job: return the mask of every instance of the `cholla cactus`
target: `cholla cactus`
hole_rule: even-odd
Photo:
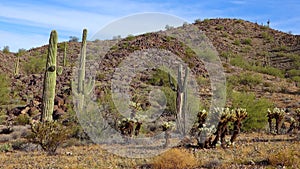
[[[244,120],[248,115],[248,114],[246,110],[247,109],[240,108],[236,108],[238,109],[232,109],[232,118],[234,122],[234,129],[233,134],[230,140],[230,144],[234,144],[235,141],[237,137],[240,132],[241,127],[242,123],[241,124],[242,120]]]
[[[203,110],[198,113],[197,118],[198,116],[198,122],[197,120],[198,124],[198,128],[202,127],[202,126],[204,123],[207,117],[208,113],[204,108]]]
[[[223,147],[225,147],[226,143],[225,137],[228,131],[228,130],[227,126],[230,121],[233,121],[233,117],[232,113],[229,108],[225,108],[219,109],[221,108],[215,108],[214,111],[218,111],[220,114],[219,122],[217,127],[216,136],[212,144],[214,146],[216,146],[221,139],[222,148]]]
[[[280,131],[280,127],[283,121],[285,114],[285,109],[281,108],[279,108],[275,107],[272,112],[269,108],[267,111],[268,111],[267,113],[269,114],[267,114],[270,130],[271,133],[272,131],[272,119],[275,118],[276,122],[276,127],[275,125],[276,131],[276,132],[278,135]]]
[[[175,124],[172,122],[165,122],[162,124],[162,128],[165,133],[165,141],[166,139],[164,146],[164,148],[168,147],[168,146],[170,142],[170,139],[169,141],[171,134],[170,136],[170,131],[174,128]]]
[[[133,132],[136,137],[138,135],[142,125],[142,121],[136,118],[123,118],[122,120],[117,122],[119,130],[120,130],[122,135],[132,137],[133,134]]]
[[[174,123],[169,121],[170,122],[164,122],[162,125],[162,127],[163,131],[170,130],[172,130],[175,125]]]

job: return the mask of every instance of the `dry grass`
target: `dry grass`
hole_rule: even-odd
[[[175,149],[171,149],[156,157],[153,161],[153,168],[156,169],[188,169],[193,168],[197,166],[197,160],[194,156],[194,155],[190,153],[186,150],[185,149],[181,149],[173,148]]]
[[[281,165],[290,168],[299,168],[300,160],[300,141],[286,141],[292,137],[284,136],[277,136],[253,133],[255,134],[242,134],[234,147],[226,149],[219,148],[211,149],[188,150],[184,149],[172,149],[154,158],[141,159],[125,158],[114,155],[102,149],[101,146],[97,145],[74,146],[63,148],[59,148],[57,156],[48,156],[47,153],[40,151],[27,152],[14,150],[0,153],[0,168],[4,168],[8,169],[13,168],[60,168],[64,169],[81,168],[110,169],[127,168],[125,169],[141,168],[141,166],[146,165],[158,168],[183,168],[194,167],[196,166],[206,168],[229,168],[233,169],[238,168],[276,168]],[[256,139],[262,139],[259,141]]]
[[[277,153],[271,154],[269,155],[268,160],[272,166],[286,166],[294,168],[300,168],[300,152],[298,148],[298,150],[288,149],[290,148],[286,148],[281,151]]]
[[[12,169],[15,168],[60,168],[64,169],[87,168],[99,169],[108,168],[114,169],[121,168],[133,168],[145,161],[140,159],[127,159],[120,157],[114,155],[107,152],[97,145],[90,145],[88,146],[69,147],[67,148],[58,150],[58,155],[52,156],[47,155],[47,153],[35,151],[36,152],[28,152],[28,153],[20,151],[4,153],[0,153],[0,168]]]

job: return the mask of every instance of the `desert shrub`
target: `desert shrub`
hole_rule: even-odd
[[[26,74],[38,74],[43,72],[46,64],[46,55],[41,55],[43,56],[32,56],[30,57],[28,62],[25,63],[23,67],[24,67],[24,72],[25,70]]]
[[[254,66],[253,69],[253,70],[261,73],[268,74],[274,76],[280,77],[283,78],[284,76],[284,71],[280,70],[280,69],[269,66],[265,67],[258,66]]]
[[[300,70],[292,69],[287,72],[290,76],[300,76]]]
[[[271,165],[274,166],[278,167],[279,166],[287,166],[293,168],[300,168],[300,155],[299,151],[289,149],[285,149],[280,152],[271,154],[269,155],[268,160]]]
[[[278,52],[285,51],[289,50],[287,46],[283,45],[279,45],[281,46],[278,46],[274,48],[273,47],[273,52]]]
[[[69,36],[69,42],[78,42],[79,40],[79,38],[75,36]]]
[[[273,107],[272,103],[266,99],[262,98],[257,99],[253,93],[237,92],[233,92],[231,93],[232,105],[234,107],[242,107],[246,109],[247,109],[248,115],[243,124],[242,130],[247,131],[256,130],[260,130],[265,128],[267,123],[267,109]]]
[[[135,36],[131,34],[129,34],[126,38],[127,41],[131,41],[134,40]]]
[[[243,73],[235,76],[233,75],[228,77],[228,79],[229,83],[234,84],[238,84],[251,86],[252,87],[257,85],[261,83],[262,83],[262,77],[259,75],[254,75],[250,73]]]
[[[284,71],[281,70],[277,68],[269,66],[264,67],[260,66],[255,66],[257,65],[249,64],[251,63],[242,57],[243,56],[236,55],[235,57],[231,58],[230,63],[231,64],[235,66],[236,66],[240,67],[244,69],[258,72],[271,75],[278,77],[284,78]]]
[[[6,143],[2,145],[0,145],[0,152],[5,152],[12,151],[12,145],[10,143]]]
[[[29,114],[21,114],[14,119],[14,120],[17,125],[24,125],[29,124],[30,118],[28,115]]]
[[[234,45],[239,46],[240,45],[240,41],[239,40],[235,40],[233,43]]]
[[[22,56],[26,53],[26,49],[20,48],[22,49],[18,49],[17,57],[18,56]]]
[[[201,19],[197,19],[194,21],[197,25],[197,23],[201,23]]]
[[[61,124],[55,121],[50,121],[52,122],[41,122],[33,124],[32,125],[31,129],[31,133],[28,137],[31,142],[35,143],[40,145],[44,151],[46,151],[51,155],[55,154],[56,151],[59,145],[63,143],[69,136],[69,129]]]
[[[223,30],[224,28],[224,26],[223,25],[219,25],[214,29],[219,30]]]
[[[186,169],[193,168],[197,166],[197,160],[194,156],[194,155],[188,152],[187,150],[183,149],[171,149],[154,158],[153,163],[153,168],[156,169]]]
[[[2,52],[6,54],[10,53],[10,51],[9,46],[4,46]]]
[[[0,110],[0,126],[2,123],[3,125],[6,120],[7,116],[5,110],[1,109]]]
[[[292,80],[296,82],[300,82],[300,76],[296,76],[292,77]]]
[[[247,39],[244,39],[240,42],[243,44],[247,45],[251,45],[252,41],[250,38],[245,38]]]
[[[10,82],[9,78],[5,75],[6,74],[0,73],[0,83],[1,81],[0,86],[0,105],[6,105],[4,104],[8,103],[9,99],[8,100],[9,96],[9,91],[10,93],[9,88]]]
[[[268,42],[273,42],[274,41],[274,37],[268,33],[267,32],[263,32],[261,35],[261,37],[267,41]]]

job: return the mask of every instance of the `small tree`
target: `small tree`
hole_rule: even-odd
[[[9,53],[10,53],[10,51],[9,46],[4,46],[2,52],[6,54]]]
[[[69,42],[78,42],[79,40],[79,38],[75,36],[69,36]]]

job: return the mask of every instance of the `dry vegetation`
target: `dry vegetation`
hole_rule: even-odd
[[[93,144],[81,146],[71,146],[58,149],[58,154],[54,156],[50,156],[46,153],[42,151],[32,151],[28,152],[17,150],[9,150],[0,154],[0,168],[12,169],[15,168],[62,168],[66,169],[77,168],[124,168],[128,169],[135,168],[199,168],[276,168],[280,167],[295,168],[300,168],[300,145],[299,141],[292,140],[294,137],[279,135],[280,136],[254,133],[249,133],[240,135],[236,146],[224,149],[219,147],[212,149],[172,149],[160,155],[153,158],[139,159],[126,158],[114,155],[102,149],[100,145],[95,145]],[[4,143],[0,145],[3,147]]]

